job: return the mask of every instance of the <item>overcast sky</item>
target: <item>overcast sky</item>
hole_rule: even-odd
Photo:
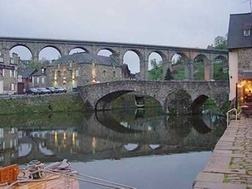
[[[23,37],[46,38],[87,40],[117,42],[138,43],[174,46],[199,47],[205,48],[212,43],[215,36],[220,35],[226,35],[228,27],[229,15],[233,13],[240,13],[249,12],[249,2],[246,0],[0,0],[0,36],[15,37]]]

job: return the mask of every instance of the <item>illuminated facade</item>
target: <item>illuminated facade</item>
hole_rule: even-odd
[[[122,77],[122,73],[121,68],[112,58],[103,56],[93,55],[86,53],[74,53],[76,54],[64,56],[53,62],[53,64],[47,67],[47,73],[48,85],[56,87],[62,87],[70,91],[78,86],[82,86],[86,84],[100,82],[104,82],[116,80],[120,80]]]
[[[230,89],[229,100],[236,100],[236,105],[237,103],[241,104],[252,102],[252,13],[248,13],[246,14],[235,14],[230,16],[229,28],[228,37],[229,61],[229,73]]]

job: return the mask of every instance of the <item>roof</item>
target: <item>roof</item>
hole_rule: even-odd
[[[252,47],[252,13],[246,13],[242,14],[234,14],[230,15],[229,27],[228,36],[228,49],[243,48],[248,48]],[[245,29],[250,29],[250,36],[244,36],[243,33]]]
[[[111,57],[102,56],[88,53],[82,52],[80,53],[75,53],[71,55],[62,56],[62,57],[54,61],[53,64],[58,64],[58,63],[62,64],[66,64],[72,62],[82,64],[90,64],[94,62],[96,64],[107,65],[111,66],[114,65],[118,65],[118,63]]]
[[[42,69],[44,69],[43,67],[39,69],[33,74],[31,75],[34,76],[38,76],[36,77],[42,76],[46,76],[46,72],[45,69],[43,74],[42,71]]]
[[[37,71],[36,69],[32,68],[25,68],[19,67],[17,71],[18,73],[18,75],[22,75],[23,78],[27,78],[31,76],[33,73]]]

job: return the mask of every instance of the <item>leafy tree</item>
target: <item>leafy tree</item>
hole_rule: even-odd
[[[217,36],[216,38],[215,36],[214,43],[214,48],[217,49],[227,49],[227,38],[222,36]]]
[[[148,72],[149,74],[148,75],[150,80],[161,80],[162,78],[163,72],[163,68],[161,60],[158,64],[156,60],[157,59],[153,59],[152,61],[151,59],[151,63],[152,69]]]

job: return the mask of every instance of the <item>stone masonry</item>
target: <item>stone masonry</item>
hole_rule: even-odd
[[[116,81],[104,83],[94,84],[78,87],[78,89],[83,100],[91,109],[96,110],[103,110],[111,108],[111,101],[116,98],[123,94],[131,92],[135,92],[139,94],[148,96],[152,97],[158,101],[165,112],[169,113],[169,103],[174,93],[181,90],[186,92],[190,96],[194,111],[195,110],[199,110],[200,107],[208,97],[213,99],[220,107],[227,101],[228,97],[228,83],[221,81],[157,81],[143,81],[128,80],[124,81]]]
[[[252,118],[243,117],[239,120],[235,121],[233,120],[227,128],[225,132],[215,147],[213,154],[209,160],[205,168],[200,172],[195,181],[193,185],[193,189],[251,189],[252,187],[252,123]]]

